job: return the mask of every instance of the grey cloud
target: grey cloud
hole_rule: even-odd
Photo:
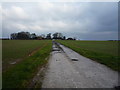
[[[15,32],[17,32],[23,30],[31,32],[34,32],[38,34],[47,33],[51,32],[52,33],[57,32],[61,32],[68,37],[71,36],[71,37],[75,37],[79,39],[104,39],[117,39],[118,21],[117,23],[118,17],[118,10],[117,3],[110,2],[106,3],[108,2],[98,3],[100,2],[93,3],[95,2],[87,3],[79,3],[76,2],[72,3],[62,3],[58,2],[56,3],[4,3],[3,5],[2,3],[4,12],[8,12],[5,10],[8,10],[9,11],[7,16],[2,16],[4,17],[3,22],[3,29],[2,27],[3,33],[3,37],[8,37],[9,34]],[[19,10],[15,12],[16,11],[12,10],[12,7],[18,7]],[[18,14],[21,12],[25,12],[24,13],[22,16]],[[19,18],[22,17],[24,18]]]

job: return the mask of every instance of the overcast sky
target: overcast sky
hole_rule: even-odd
[[[64,35],[68,37],[76,37],[77,39],[90,40],[102,40],[117,39],[118,37],[118,3],[116,2],[45,2],[36,2],[38,3],[30,2],[23,2],[19,3],[11,2],[12,3],[4,2],[6,3],[2,3],[1,9],[0,7],[0,13],[2,10],[2,37],[9,37],[11,33],[14,33],[22,31],[27,31],[31,33],[35,33],[38,35],[50,33],[60,32]]]

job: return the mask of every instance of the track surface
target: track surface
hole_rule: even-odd
[[[62,45],[56,45],[56,43],[53,43],[53,50],[51,54],[51,58],[50,58],[48,67],[43,83],[42,88],[112,88],[116,86],[118,86],[118,72],[112,70],[107,67],[82,56],[70,49]],[[57,47],[60,46],[61,48]]]

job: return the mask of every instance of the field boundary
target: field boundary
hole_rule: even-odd
[[[120,65],[119,67],[120,61],[119,62],[120,58],[119,56],[113,56],[109,54],[99,53],[101,52],[96,52],[89,50],[81,48],[75,45],[74,46],[72,42],[71,44],[73,45],[67,44],[66,43],[61,41],[56,41],[58,42],[63,45],[64,45],[69,48],[70,48],[75,51],[81,55],[86,56],[84,57],[90,58],[90,59],[102,64],[103,64],[116,71],[120,71]]]
[[[31,56],[24,58],[24,60],[18,64],[17,64],[13,67],[9,69],[5,72],[3,72],[3,89],[6,88],[25,88],[27,87],[28,89],[31,81],[32,79],[33,81],[33,79],[36,74],[43,66],[47,64],[48,60],[46,59],[49,55],[52,49],[51,50],[52,46],[51,46],[52,44],[50,40],[48,43],[44,44],[44,46],[42,46],[39,50],[37,49]]]
[[[44,79],[45,73],[48,67],[49,58],[51,58],[51,54],[46,58],[47,62],[45,64],[39,67],[38,68],[35,73],[34,77],[30,80],[28,87],[29,88],[41,88],[42,87],[42,83]]]
[[[43,43],[45,44],[41,47],[36,48],[31,52],[27,55],[30,56],[31,56],[41,49],[45,47],[48,43]]]
[[[28,53],[28,54],[20,58],[16,59],[13,60],[14,62],[11,62],[12,63],[6,66],[5,68],[4,67],[2,68],[2,72],[6,72],[8,68],[11,68],[14,67],[16,64],[18,64],[23,61],[25,58],[32,56],[33,54],[35,54],[37,51],[39,51],[40,49],[44,48],[48,43],[44,43],[44,45],[42,47],[39,46],[39,47],[36,48],[32,51]],[[13,63],[13,64],[12,64]]]

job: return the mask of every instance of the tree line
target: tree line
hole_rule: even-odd
[[[67,37],[62,35],[64,34],[57,32],[53,34],[49,33],[45,36],[44,34],[38,35],[34,34],[36,33],[25,32],[21,31],[23,32],[13,33],[10,35],[10,38],[14,40],[16,39],[19,40],[17,39],[24,40],[31,40],[29,39],[36,40],[42,40],[47,39],[48,40],[57,39],[66,40],[75,40],[75,38],[67,38],[67,39],[65,38]]]

